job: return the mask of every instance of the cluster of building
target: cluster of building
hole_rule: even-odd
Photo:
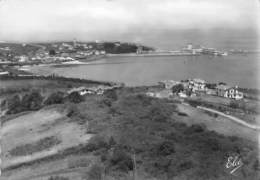
[[[7,47],[0,48],[0,55],[2,55],[2,59],[0,56],[0,60],[4,62],[26,63],[35,62],[44,63],[59,62],[63,62],[74,61],[80,59],[85,59],[89,57],[100,55],[104,55],[107,53],[103,50],[99,50],[95,48],[91,45],[87,43],[78,43],[74,40],[73,42],[61,43],[54,43],[45,45],[31,44],[25,44],[21,45],[21,49],[26,48],[29,50],[25,52],[27,53],[19,54],[13,53],[13,51],[11,48]],[[30,47],[35,47],[38,49],[36,50],[31,50],[34,49]]]
[[[86,87],[82,86],[77,88],[73,88],[66,92],[69,94],[73,93],[74,92],[78,92],[81,96],[85,95],[89,95],[93,94],[100,95],[104,94],[105,91],[111,90],[122,86],[122,84],[116,84],[118,85],[108,86],[102,85],[91,87]]]
[[[213,95],[237,100],[243,99],[243,93],[239,91],[237,86],[234,87],[228,86],[222,83],[218,84],[210,84],[205,81],[206,80],[198,79],[187,79],[189,80],[181,81],[167,80],[159,82],[159,86],[160,84],[162,88],[163,86],[163,90],[159,92],[148,92],[147,95],[155,97],[169,97],[175,94],[176,94],[180,97],[184,98],[188,97],[192,97],[203,94]]]
[[[224,51],[220,51],[214,48],[208,48],[201,46],[195,48],[192,44],[188,44],[187,47],[186,47],[182,49],[184,52],[188,52],[194,55],[204,54],[218,56],[227,56],[228,54],[228,52]]]

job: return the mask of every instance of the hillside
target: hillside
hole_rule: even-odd
[[[34,79],[34,91],[38,91],[42,97],[42,102],[36,101],[32,98],[27,98],[28,104],[38,104],[39,108],[22,110],[18,113],[14,112],[1,118],[3,125],[2,135],[3,143],[3,171],[2,176],[5,180],[52,179],[76,180],[87,179],[137,179],[148,180],[181,179],[216,180],[229,179],[248,180],[259,179],[259,168],[257,138],[259,132],[247,128],[223,118],[212,116],[191,106],[187,108],[179,102],[148,97],[144,94],[152,87],[140,87],[130,88],[124,87],[108,91],[101,95],[85,95],[77,101],[68,97],[64,94],[57,99],[61,101],[49,101],[45,103],[52,93],[66,92],[68,87],[61,83],[55,83],[53,87],[50,80],[43,86]],[[243,166],[233,174],[225,167],[228,157],[237,155],[242,158]],[[17,95],[17,91],[9,91],[14,93],[2,94],[0,98],[2,102],[7,99]],[[31,97],[32,90],[24,88],[22,96]],[[1,80],[6,86],[11,84],[10,80]],[[83,82],[77,86],[88,85]],[[96,86],[94,83],[88,86]],[[14,84],[20,85],[13,80]],[[23,79],[21,86],[25,83]]]

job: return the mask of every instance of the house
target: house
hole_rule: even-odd
[[[243,93],[238,91],[238,87],[237,86],[233,87],[231,87],[226,85],[220,84],[222,85],[218,85],[216,88],[217,95],[223,97],[239,100],[239,99],[243,99]]]
[[[30,59],[26,56],[23,55],[19,56],[15,56],[15,59],[19,62],[25,62],[29,60]]]
[[[95,94],[95,91],[91,90],[92,89],[88,89],[85,87],[77,87],[79,88],[74,88],[68,91],[68,94],[71,94],[73,92],[77,92],[81,95],[84,96],[82,95],[89,94]]]
[[[180,92],[179,91],[178,96],[182,98],[187,98],[188,97],[186,93],[182,92]]]
[[[188,89],[191,89],[192,92],[196,92],[198,91],[203,92],[203,91],[205,92],[207,90],[206,85],[206,81],[205,81],[201,79],[191,79],[193,80],[189,80],[188,85]]]
[[[159,84],[160,85],[164,88],[166,89],[170,89],[174,86],[178,84],[180,84],[180,82],[172,80],[163,80],[165,81],[160,81]]]
[[[88,87],[90,88],[84,87],[72,88],[72,89],[68,91],[68,95],[69,94],[73,92],[78,92],[80,95],[93,94],[101,95],[104,94],[105,91],[115,88],[115,87],[110,86],[106,86],[100,85],[101,86],[93,87]]]
[[[166,89],[161,91],[155,92],[147,92],[146,95],[151,97],[158,98],[170,98],[173,94],[171,90]]]
[[[0,74],[0,76],[3,76],[11,74],[7,71],[1,71]]]

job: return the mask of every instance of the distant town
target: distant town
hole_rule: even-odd
[[[184,47],[178,50],[161,50],[135,43],[115,42],[105,42],[97,40],[93,42],[78,42],[75,40],[71,42],[43,43],[0,43],[0,65],[29,65],[38,64],[67,63],[74,63],[90,61],[96,60],[101,58],[105,56],[185,56],[189,55],[194,56],[202,55],[221,56],[227,56],[230,52],[231,54],[240,53],[250,53],[250,51],[244,50],[236,50],[232,49],[228,51],[223,51],[212,48],[205,47],[200,45],[196,46],[192,44],[188,44]]]

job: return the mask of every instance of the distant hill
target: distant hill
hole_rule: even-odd
[[[143,51],[150,51],[154,50],[154,48],[147,46],[137,44],[133,43],[123,42],[77,42],[77,46],[74,47],[75,50],[85,50],[81,48],[85,45],[90,46],[92,50],[101,50],[106,51],[106,53],[114,54],[129,53],[136,53],[137,50],[140,49]],[[28,55],[28,53],[33,53],[42,48],[48,50],[52,49],[57,50],[64,43],[73,46],[73,42],[54,42],[52,43],[35,43],[25,44],[19,43],[2,43],[0,44],[0,48],[7,48],[6,47],[10,48],[10,52],[14,53],[16,55]]]

